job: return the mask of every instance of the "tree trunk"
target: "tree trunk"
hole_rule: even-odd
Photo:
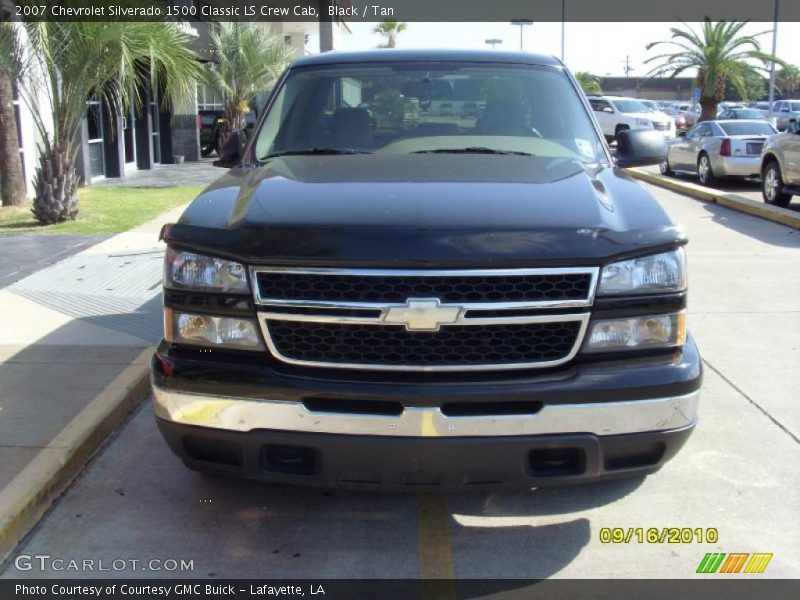
[[[13,92],[12,83],[4,71],[0,70],[0,194],[3,206],[22,205],[26,199],[26,188],[22,168],[13,100]]]
[[[698,121],[704,121],[716,119],[718,103],[718,99],[711,97],[704,96],[700,98],[701,113]]]
[[[48,150],[43,151],[40,156],[39,163],[34,182],[35,196],[32,212],[36,218],[41,224],[46,225],[75,219],[78,212],[77,188],[79,180],[75,167],[75,156],[70,144],[57,143]]]

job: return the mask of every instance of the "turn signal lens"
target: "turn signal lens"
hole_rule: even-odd
[[[264,348],[254,320],[226,317],[220,317],[202,314],[176,312],[170,309],[165,309],[165,338],[172,343],[182,343],[216,347],[259,350]]]
[[[681,346],[686,342],[685,311],[679,313],[622,319],[599,320],[593,323],[590,333],[584,346],[583,352],[611,351],[650,348],[661,348]]]

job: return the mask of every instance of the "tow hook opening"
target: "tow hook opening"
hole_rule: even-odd
[[[534,477],[546,477],[578,475],[585,471],[585,452],[581,448],[552,448],[534,449],[529,452],[529,474]]]
[[[300,475],[313,475],[317,469],[317,450],[311,447],[284,445],[264,445],[261,451],[261,463],[264,470],[277,473]]]

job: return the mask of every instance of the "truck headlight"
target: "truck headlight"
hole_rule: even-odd
[[[251,350],[259,350],[264,348],[254,320],[231,317],[224,317],[202,314],[181,312],[165,308],[165,337],[168,342],[175,343],[182,343],[206,346]]]
[[[593,323],[582,352],[606,352],[610,351],[675,347],[683,345],[686,339],[685,311],[671,314],[618,319],[598,320]]]
[[[168,247],[165,258],[164,287],[173,288],[215,292],[242,293],[249,293],[249,288],[246,269],[241,263],[195,253],[178,251]]]
[[[634,294],[682,291],[686,289],[685,251],[682,247],[676,250],[613,263],[603,267],[598,288],[598,295]]]

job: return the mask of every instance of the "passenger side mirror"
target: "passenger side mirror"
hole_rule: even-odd
[[[220,157],[212,163],[215,167],[230,168],[240,165],[241,161],[248,140],[247,128],[232,131],[228,136],[223,144]]]
[[[624,168],[653,165],[658,164],[666,159],[668,150],[666,139],[661,132],[654,130],[637,129],[639,130],[624,130],[619,132],[617,136],[617,151],[615,155],[617,166]]]

